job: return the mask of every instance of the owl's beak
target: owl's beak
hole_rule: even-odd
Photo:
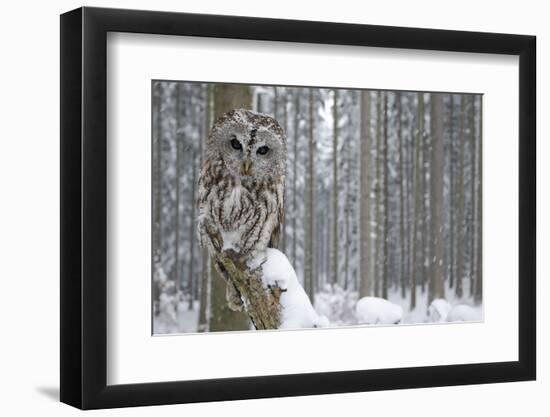
[[[247,161],[249,160],[242,162],[240,172],[241,170],[241,175],[245,175],[246,176],[251,175],[252,161]]]

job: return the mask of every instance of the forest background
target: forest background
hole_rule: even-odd
[[[368,296],[380,297],[403,307],[403,323],[421,323],[431,321],[429,307],[434,300],[444,299],[452,306],[472,306],[476,318],[482,317],[481,173],[482,95],[415,92],[153,81],[152,85],[153,209],[153,309],[155,334],[169,333],[242,330],[250,329],[248,316],[228,310],[225,300],[225,284],[212,266],[207,253],[200,248],[196,236],[196,199],[198,174],[205,152],[206,138],[215,119],[232,108],[243,107],[275,117],[286,132],[288,151],[285,197],[285,224],[280,250],[287,255],[315,309],[335,326],[358,324],[356,306],[359,299]]]

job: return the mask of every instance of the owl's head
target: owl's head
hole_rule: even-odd
[[[272,117],[243,109],[235,109],[226,113],[216,121],[209,135],[208,151],[211,157],[221,159],[229,172],[236,177],[242,180],[262,180],[273,179],[284,175],[286,164],[286,138],[283,130],[277,121]]]

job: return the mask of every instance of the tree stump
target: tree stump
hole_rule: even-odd
[[[211,240],[209,251],[216,269],[225,280],[227,285],[232,285],[236,293],[242,302],[242,307],[252,322],[256,330],[278,329],[281,324],[281,310],[280,297],[285,290],[276,285],[264,285],[262,278],[262,265],[252,268],[248,265],[252,256],[243,256],[232,249],[222,250],[223,242],[220,236],[208,227],[207,232]]]

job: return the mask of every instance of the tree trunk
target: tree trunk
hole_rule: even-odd
[[[431,95],[430,102],[430,110],[432,154],[431,172],[432,202],[431,206],[432,210],[432,220],[431,225],[432,237],[431,241],[432,247],[431,256],[432,254],[431,282],[429,294],[428,304],[436,298],[444,298],[444,248],[445,244],[444,233],[444,197],[443,193],[444,163],[444,128],[443,95],[436,93]]]
[[[482,125],[482,108],[483,106],[482,97],[479,97],[479,116],[477,144],[476,148],[477,150],[476,155],[477,159],[475,176],[477,189],[476,194],[476,217],[475,221],[476,229],[476,241],[477,245],[476,252],[476,266],[475,270],[476,274],[475,283],[474,301],[479,305],[482,301],[483,292],[482,279],[482,181],[482,142],[483,138]]]
[[[195,218],[196,216],[195,211],[196,204],[193,203],[196,201],[196,186],[195,182],[197,181],[196,174],[195,152],[191,151],[192,171],[191,188],[190,192],[192,197],[191,211],[190,232],[190,248],[189,277],[189,300],[188,309],[192,310],[194,306],[195,282],[195,244],[197,240],[196,237],[196,229],[195,227],[196,223]]]
[[[313,305],[314,299],[314,268],[315,240],[314,235],[315,229],[314,196],[314,188],[315,176],[314,174],[315,164],[314,114],[314,102],[313,89],[309,88],[309,122],[307,172],[306,199],[306,237],[304,245],[305,254],[304,265],[304,288],[310,299]]]
[[[209,332],[210,307],[211,277],[211,269],[210,258],[207,249],[203,248],[201,251],[201,268],[200,301],[198,325],[198,332]],[[212,98],[213,89],[211,84],[204,85],[204,121],[203,136],[199,145],[200,165],[201,167],[205,156],[205,146],[202,145],[207,143],[207,138],[211,127],[213,116],[213,96]]]
[[[154,230],[152,259],[153,265],[153,311],[156,317],[160,312],[159,308],[161,291],[160,284],[157,275],[162,265],[162,225],[161,221],[162,217],[162,141],[163,137],[162,124],[162,115],[161,111],[163,96],[163,86],[161,82],[156,82],[154,86],[153,95],[153,114],[155,115],[154,122],[154,164],[153,177],[154,195],[153,230]]]
[[[470,296],[473,296],[475,291],[475,248],[476,244],[475,239],[476,225],[475,227],[476,217],[476,201],[475,191],[476,187],[475,183],[476,165],[476,161],[475,157],[476,153],[476,131],[475,106],[476,96],[471,96],[469,128],[470,168],[470,216],[469,227],[470,235],[469,240],[470,244],[469,261],[470,259],[469,276],[469,282],[470,280],[469,290]]]
[[[381,269],[383,266],[381,260],[383,256],[382,217],[382,185],[382,159],[381,155],[382,151],[382,116],[383,106],[382,94],[379,90],[377,93],[377,116],[376,139],[376,177],[375,186],[376,200],[375,204],[376,224],[375,255],[374,293],[376,297],[380,297],[380,279],[382,274]]]
[[[384,99],[383,118],[384,124],[383,129],[384,127],[383,161],[384,165],[383,186],[384,190],[383,209],[383,227],[384,231],[383,236],[383,262],[382,266],[383,270],[382,293],[382,298],[387,299],[388,297],[389,275],[389,260],[388,251],[389,229],[389,203],[388,176],[389,176],[388,157],[388,92],[383,93]]]
[[[412,310],[416,307],[417,273],[418,269],[417,260],[417,249],[418,227],[420,220],[420,215],[421,193],[420,189],[422,178],[421,179],[422,169],[420,165],[420,150],[423,141],[424,121],[424,102],[423,93],[417,93],[417,106],[416,135],[414,147],[415,151],[414,176],[414,201],[413,226],[411,252],[411,256],[413,260],[412,265],[411,299],[410,309]]]
[[[346,185],[345,189],[344,210],[344,279],[343,286],[344,290],[348,290],[349,282],[350,256],[350,251],[352,244],[350,237],[350,217],[351,207],[350,203],[351,195],[351,154],[352,148],[351,143],[348,142],[345,147],[345,181]]]
[[[294,136],[293,169],[293,198],[292,233],[292,255],[293,265],[297,266],[297,224],[298,210],[297,189],[298,151],[300,112],[300,98],[299,91],[295,91],[294,125]]]
[[[421,260],[420,264],[421,272],[421,291],[423,295],[426,290],[427,279],[428,275],[429,255],[429,242],[428,242],[430,230],[429,229],[429,208],[428,204],[429,198],[429,189],[427,179],[429,164],[429,149],[430,149],[428,140],[426,140],[427,135],[424,135],[421,143],[421,171],[422,175],[421,190],[421,221],[420,244]],[[423,102],[423,118],[425,118],[426,104],[427,103]],[[426,129],[425,120],[423,120],[424,132]]]
[[[250,323],[247,313],[232,311],[228,306],[226,300],[226,284],[216,269],[217,259],[212,259],[211,266],[211,286],[210,303],[211,307],[209,327],[210,331],[246,330],[250,328]],[[231,109],[240,108],[250,108],[252,103],[251,91],[249,87],[245,85],[215,84],[213,93],[214,115],[212,122]]]
[[[338,114],[339,116],[338,107],[338,90],[334,89],[333,92],[333,158],[332,162],[333,168],[333,181],[332,204],[332,211],[333,215],[332,222],[332,284],[338,283],[339,246],[338,231],[338,223],[339,219],[338,206],[339,193],[338,166]]]
[[[404,143],[406,151],[404,157],[405,167],[404,165],[405,177],[405,218],[407,256],[406,259],[406,273],[407,289],[410,290],[410,286],[412,273],[412,242],[413,204],[414,198],[412,190],[413,190],[414,168],[414,137],[415,139],[414,129],[407,115],[406,119],[407,125],[404,129],[413,131],[409,133],[407,140]],[[407,107],[410,107],[410,97],[411,93],[404,93],[402,97],[406,98]]]
[[[333,94],[333,159],[332,163],[333,167],[332,214],[333,212],[332,227],[332,249],[331,253],[332,263],[332,276],[331,283],[334,284],[338,283],[339,244],[338,233],[338,223],[339,219],[338,206],[339,191],[338,170],[338,118],[339,114],[338,109],[338,90],[334,89]]]
[[[202,267],[200,295],[200,303],[198,323],[198,332],[209,332],[210,310],[211,300],[210,302],[211,287],[211,267],[210,258],[207,249],[201,249],[201,259]]]
[[[154,200],[155,204],[154,217],[154,244],[153,261],[155,265],[160,265],[162,257],[162,231],[161,227],[162,213],[162,134],[162,115],[161,110],[162,106],[163,88],[162,82],[155,82],[155,89],[154,100],[153,104],[155,108],[154,112],[155,118],[155,144],[154,148],[155,152],[154,189]]]
[[[175,162],[176,166],[175,187],[175,250],[174,257],[173,280],[175,284],[176,302],[176,311],[178,306],[179,294],[182,288],[182,278],[180,272],[180,263],[179,259],[180,245],[180,203],[181,161],[181,136],[179,131],[180,125],[180,111],[181,89],[181,83],[176,83],[175,100],[175,117],[176,121],[175,126],[176,156]]]
[[[402,99],[401,92],[396,92],[395,95],[397,111],[397,129],[399,152],[399,175],[400,209],[400,270],[400,277],[401,297],[406,298],[406,283],[405,276],[406,254],[406,246],[405,244],[407,240],[405,232],[405,211],[406,197],[404,193],[404,185],[405,181],[404,172],[404,151],[402,125]]]
[[[273,104],[273,116],[276,120],[280,120],[278,118],[278,103],[279,99],[277,87],[275,85],[273,88],[274,95]]]
[[[283,125],[286,137],[288,137],[289,132],[288,115],[288,93],[286,88],[284,89],[283,110]],[[287,240],[287,232],[286,227],[289,219],[284,219],[281,228],[281,241],[280,243],[281,251],[286,254]],[[288,205],[287,200],[288,194],[286,185],[285,183],[284,192],[284,197],[283,201],[284,207],[284,212],[286,215]],[[287,181],[288,175],[285,178],[285,182]],[[287,160],[287,169],[288,167],[288,158]]]
[[[370,219],[370,193],[371,183],[370,179],[371,145],[371,100],[370,91],[361,90],[361,130],[360,153],[360,269],[361,275],[359,289],[359,294],[360,298],[372,295],[370,276],[370,259],[371,240]]]
[[[253,325],[257,330],[278,329],[281,323],[281,314],[280,298],[284,290],[276,285],[265,288],[263,284],[261,276],[262,272],[261,267],[257,269],[252,269],[248,266],[247,261],[242,259],[239,254],[231,250],[222,251],[222,248],[219,246],[215,248],[215,253],[211,253],[212,259],[217,271],[223,276],[228,283],[232,283],[244,302],[245,311]],[[221,237],[210,234],[211,240],[221,242]],[[223,304],[224,313],[231,311],[223,298]],[[214,331],[218,330],[211,327],[209,331]],[[229,330],[237,330],[233,328]]]
[[[464,260],[465,253],[464,246],[464,233],[465,235],[464,226],[464,159],[465,137],[465,95],[460,95],[460,115],[459,138],[459,153],[458,190],[459,196],[458,201],[457,226],[457,271],[455,289],[456,294],[459,299],[463,296]]]
[[[256,96],[256,107],[255,111],[256,111],[259,113],[263,113],[263,107],[262,98],[262,94],[260,93],[259,92]]]
[[[455,256],[456,243],[455,234],[455,199],[456,201],[455,192],[455,155],[454,148],[455,150],[454,133],[454,95],[451,93],[450,98],[449,135],[450,135],[449,148],[449,226],[449,242],[450,246],[449,251],[449,287],[453,288],[454,285],[456,269],[455,264],[456,257]]]

